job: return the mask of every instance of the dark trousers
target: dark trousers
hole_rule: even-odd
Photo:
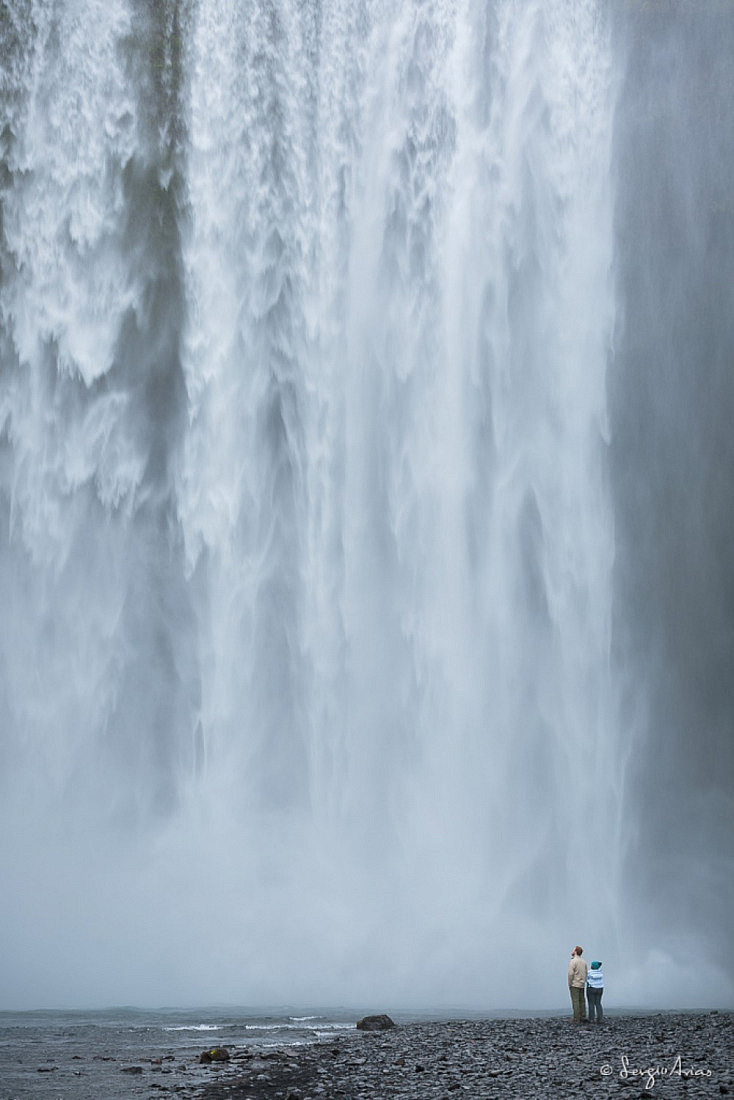
[[[595,1019],[600,1023],[603,1019],[603,1011],[601,1002],[603,993],[603,988],[597,988],[587,987],[587,991],[589,1018],[592,1023]]]
[[[585,993],[584,988],[570,987],[570,994],[573,1008],[574,1020],[579,1021],[586,1019],[586,1010]]]

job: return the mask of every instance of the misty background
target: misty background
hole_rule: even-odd
[[[7,1],[0,10],[0,790],[3,973],[0,1007],[231,1003],[511,1009],[565,1007],[567,959],[575,942],[604,962],[610,1004],[730,1008],[734,975],[727,951],[732,901],[732,771],[734,700],[733,316],[734,8],[724,0],[414,2],[260,2],[240,13],[222,0]]]

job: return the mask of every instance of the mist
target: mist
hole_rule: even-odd
[[[732,1007],[734,970],[726,951],[732,904],[734,665],[734,442],[734,223],[732,207],[734,12],[726,2],[571,0],[404,3],[398,15],[375,0],[253,4],[246,17],[221,0],[109,0],[108,4],[9,0],[0,15],[0,856],[5,1008],[205,1005],[517,1010],[566,1009],[566,962],[575,943],[604,963],[610,1005],[667,1008]]]

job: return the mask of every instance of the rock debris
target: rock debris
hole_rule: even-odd
[[[408,1023],[379,1033],[362,1031],[310,1045],[258,1051],[232,1049],[230,1062],[212,1068],[212,1081],[185,1093],[192,1100],[462,1100],[534,1100],[538,1096],[627,1100],[645,1097],[676,1100],[734,1095],[734,1013],[628,1015],[607,1017],[603,1025],[575,1025],[565,1017]]]

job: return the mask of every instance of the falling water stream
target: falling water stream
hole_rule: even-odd
[[[657,343],[655,324],[634,311],[669,262],[651,231],[645,279],[636,276],[635,217],[658,194],[635,150],[635,124],[654,132],[665,71],[643,79],[644,45],[686,41],[690,28],[670,7],[575,0],[312,0],[159,0],[7,0],[0,10],[2,214],[0,308],[0,812],[7,1005],[216,1002],[539,1007],[563,1003],[567,954],[577,941],[602,959],[619,998],[700,1003],[731,997],[731,979],[685,970],[695,913],[674,921],[646,874],[655,864],[664,792],[647,790],[640,761],[658,750],[665,618],[642,609],[648,574],[630,566],[644,511],[628,487],[642,387],[634,356]],[[709,947],[725,929],[727,775],[724,763],[695,780],[697,801],[713,785],[717,812],[681,867],[708,867]],[[725,760],[730,696],[703,730],[708,760]],[[679,238],[687,260],[710,231],[695,203]],[[713,43],[732,33],[732,15],[713,3],[706,32]],[[670,185],[682,203],[689,182],[683,157]],[[641,991],[630,956],[659,971]],[[732,386],[721,369],[718,408],[732,407]],[[690,764],[683,730],[668,751]],[[721,359],[733,336],[711,336]],[[732,263],[722,247],[716,283]],[[704,481],[715,459],[696,457]],[[656,490],[641,461],[635,477]]]

